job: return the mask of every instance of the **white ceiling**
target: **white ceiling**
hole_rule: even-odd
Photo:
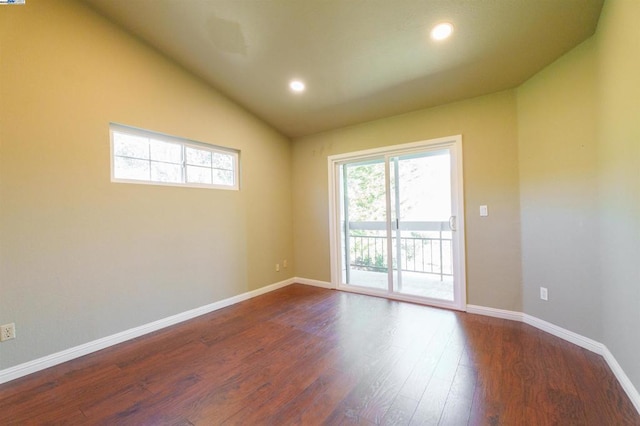
[[[595,32],[603,0],[127,0],[84,0],[98,11],[208,82],[214,87],[288,136],[296,137],[515,87]],[[450,39],[440,42],[429,39],[430,28],[441,20],[453,23],[456,30]],[[304,80],[308,89],[302,94],[293,94],[288,89],[289,80],[295,77]]]

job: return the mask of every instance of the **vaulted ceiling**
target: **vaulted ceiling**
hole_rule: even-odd
[[[221,92],[288,136],[296,137],[515,87],[593,34],[604,0],[172,0],[84,0],[96,10],[206,81]],[[454,34],[446,40],[436,41],[428,37],[432,27],[443,20],[454,24]],[[287,84],[295,77],[305,82],[307,89],[302,93],[292,93]]]

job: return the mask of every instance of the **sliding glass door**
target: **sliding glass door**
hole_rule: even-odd
[[[434,305],[464,309],[464,239],[461,218],[462,205],[461,142],[459,136],[443,140],[439,140],[330,157],[329,162],[332,179],[332,279],[337,288],[429,303]]]

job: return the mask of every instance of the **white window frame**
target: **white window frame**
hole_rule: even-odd
[[[233,149],[164,134],[147,130],[114,123],[110,123],[110,152],[111,174],[111,182],[166,186],[189,187],[228,190],[240,190],[239,151]],[[115,168],[114,133],[122,133],[133,136],[147,138],[169,143],[181,145],[183,154],[182,157],[182,182],[167,182],[151,180],[145,180],[121,178],[115,176]],[[186,182],[186,172],[187,162],[185,152],[187,147],[210,152],[213,154],[217,153],[232,156],[233,185],[229,185]],[[149,162],[154,161],[149,158]]]

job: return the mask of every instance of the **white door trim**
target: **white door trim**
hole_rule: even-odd
[[[453,152],[456,164],[452,164],[451,184],[452,188],[452,207],[456,217],[456,229],[453,241],[454,273],[455,280],[454,291],[454,303],[439,300],[400,296],[404,300],[465,311],[466,307],[466,281],[465,236],[462,142],[462,135],[455,135],[446,137],[390,146],[328,156],[328,181],[331,278],[332,287],[343,290],[379,296],[383,294],[368,289],[342,285],[341,272],[342,268],[340,234],[340,206],[337,200],[337,196],[340,192],[339,183],[339,165],[351,161],[384,156],[389,156],[427,149],[432,150],[440,147],[449,149]],[[386,297],[395,298],[399,297],[387,294]]]

